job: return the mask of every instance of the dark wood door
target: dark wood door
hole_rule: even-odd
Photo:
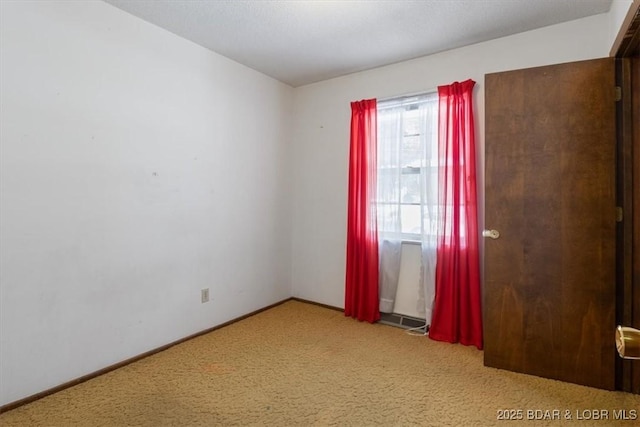
[[[498,239],[485,238],[485,279],[483,289],[484,334],[484,363],[489,366],[611,390],[615,388],[615,220],[615,99],[614,64],[612,59],[602,59],[491,74],[485,77],[486,129],[486,171],[485,228],[500,231]]]

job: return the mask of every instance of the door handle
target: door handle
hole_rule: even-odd
[[[498,230],[497,230],[491,229],[493,230],[483,230],[482,232],[482,236],[484,237],[488,237],[492,239],[498,239],[500,236],[500,234]]]
[[[617,326],[615,336],[616,346],[620,357],[626,359],[640,359],[640,330],[629,327]]]

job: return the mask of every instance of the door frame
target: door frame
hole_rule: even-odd
[[[616,320],[618,324],[640,328],[640,197],[636,194],[640,188],[640,126],[634,125],[640,115],[640,0],[634,0],[624,20],[609,55],[616,58],[616,82],[620,95],[616,113],[617,155],[617,184],[616,195],[617,205],[621,211],[621,219],[617,224],[616,289]],[[640,361],[618,359],[616,361],[616,388],[625,391],[640,394]]]

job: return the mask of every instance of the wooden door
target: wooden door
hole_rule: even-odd
[[[491,74],[485,77],[486,127],[486,175],[485,218],[486,228],[499,230],[498,239],[485,238],[485,278],[483,290],[484,336],[484,363],[489,366],[611,390],[615,388],[615,220],[615,97],[614,64],[612,59],[602,59]]]

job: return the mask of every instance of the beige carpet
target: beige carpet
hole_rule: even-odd
[[[583,426],[640,425],[640,412],[637,420],[615,421],[613,410],[640,410],[640,396],[619,392],[611,392],[483,367],[482,352],[473,348],[436,342],[422,336],[409,336],[402,329],[376,324],[360,323],[336,311],[296,301],[289,302],[74,387],[0,415],[0,426],[237,426],[254,425],[279,426],[405,426],[578,425]],[[527,410],[559,410],[562,420],[528,421]],[[522,410],[522,421],[501,421],[496,418],[505,409]],[[580,420],[593,409],[608,411],[608,420]],[[572,418],[571,424],[565,420],[566,410]]]

